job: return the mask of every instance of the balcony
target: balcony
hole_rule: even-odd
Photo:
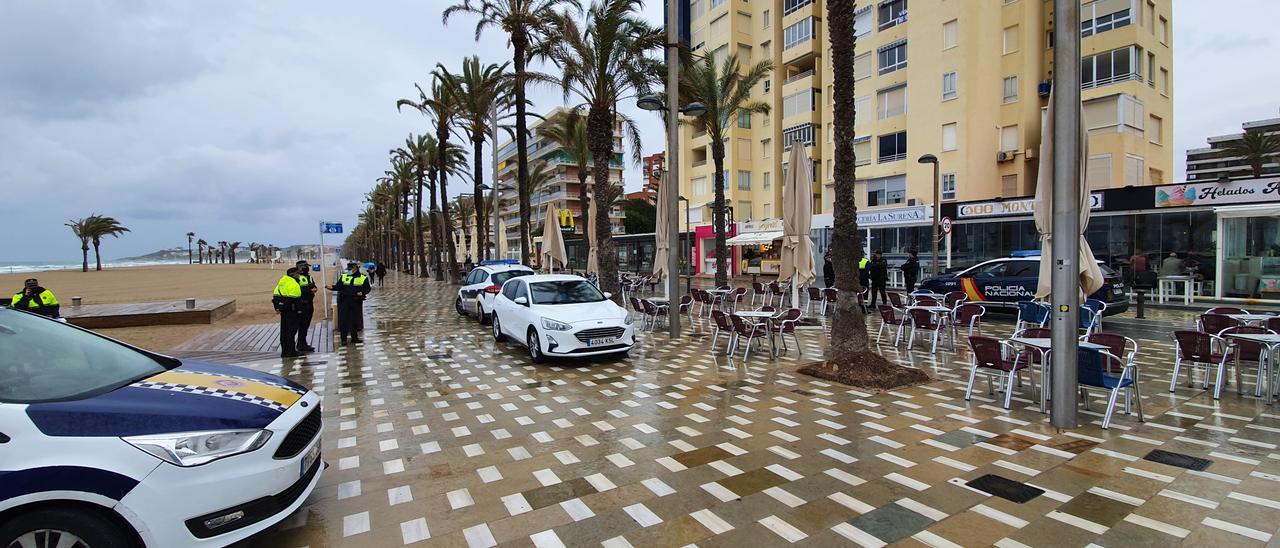
[[[1082,82],[1081,89],[1090,89],[1102,86],[1133,80],[1142,81],[1142,75],[1136,72],[1116,75],[1109,77],[1096,79],[1086,82]]]
[[[790,76],[784,80],[783,85],[784,85],[796,82],[812,76],[815,74],[815,70],[812,68],[798,73],[794,75]]]

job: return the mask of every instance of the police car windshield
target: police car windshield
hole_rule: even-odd
[[[532,271],[514,270],[509,270],[507,271],[499,272],[492,274],[492,285],[496,285],[501,286],[508,280],[516,277],[525,276],[532,274]]]
[[[566,281],[551,281],[534,283],[530,284],[534,304],[552,305],[557,304],[573,304],[599,302],[606,299],[596,287],[585,281],[579,280],[568,280]]]
[[[178,363],[167,364],[156,358],[100,336],[33,315],[0,308],[0,403],[31,403],[80,399],[107,392],[164,371]]]

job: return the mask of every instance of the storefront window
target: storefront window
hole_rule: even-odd
[[[1223,272],[1219,283],[1223,284],[1222,295],[1228,297],[1280,299],[1280,219],[1273,216],[1259,217],[1223,217]]]

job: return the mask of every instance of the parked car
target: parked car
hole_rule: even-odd
[[[1015,310],[1018,302],[1033,299],[1038,285],[1041,260],[1038,253],[1021,253],[1014,256],[990,260],[959,272],[926,279],[919,284],[919,289],[942,293],[961,291],[966,293],[969,302],[978,302],[989,308],[1004,308]],[[1112,315],[1128,310],[1128,297],[1125,285],[1117,272],[1099,261],[1099,266],[1104,276],[1104,285],[1090,297],[1107,303],[1104,315]]]
[[[500,342],[508,338],[525,345],[532,360],[537,363],[554,356],[586,356],[629,352],[635,343],[635,331],[629,311],[609,300],[610,295],[603,293],[583,277],[569,275],[531,275],[509,279],[494,300],[492,327],[495,339]]]
[[[493,311],[494,298],[499,292],[506,281],[515,277],[535,274],[533,269],[510,260],[483,261],[464,277],[455,302],[455,308],[460,315],[473,314],[483,325],[488,323]]]
[[[148,352],[80,328],[24,312],[0,308],[0,547],[125,547],[224,546],[246,538],[285,518],[299,507],[319,482],[324,465],[320,457],[321,398],[310,390],[284,378],[239,367],[177,359]]]

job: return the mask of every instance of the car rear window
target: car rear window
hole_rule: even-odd
[[[514,278],[534,274],[530,271],[516,270],[510,270],[492,274],[493,285],[503,285],[508,280]]]

